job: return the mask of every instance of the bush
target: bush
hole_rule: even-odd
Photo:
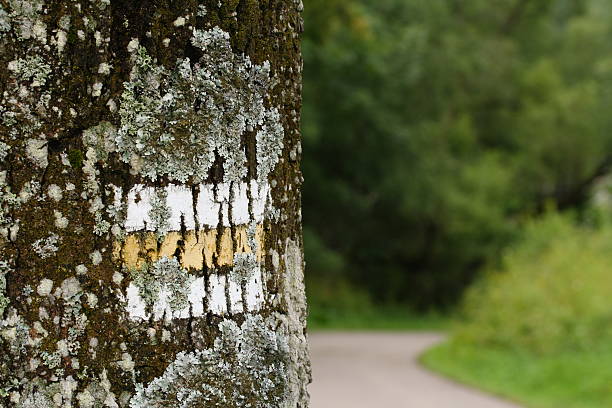
[[[539,221],[530,223],[526,226],[523,240],[504,255],[500,271],[488,273],[485,278],[467,293],[464,304],[465,321],[457,329],[457,340],[486,345],[496,345],[544,354],[572,350],[585,350],[612,346],[612,226],[605,224],[597,228],[590,228],[576,224],[570,217],[557,214],[549,214]]]

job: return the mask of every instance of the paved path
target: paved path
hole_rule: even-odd
[[[519,408],[518,406],[460,385],[431,373],[419,366],[416,360],[419,354],[428,348],[444,339],[442,335],[430,333],[315,333],[310,335],[313,370],[313,382],[310,386],[311,400],[311,408]]]

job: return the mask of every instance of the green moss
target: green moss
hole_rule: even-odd
[[[81,150],[73,149],[74,150],[70,150],[68,154],[68,158],[70,163],[73,168],[79,168],[79,169],[83,167],[83,153]]]
[[[73,31],[68,32],[67,37],[67,41],[69,44],[73,44],[77,42],[78,38],[76,33],[73,29]]]

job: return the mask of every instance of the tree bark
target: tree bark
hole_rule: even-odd
[[[306,341],[300,198],[300,147],[301,61],[299,39],[302,28],[300,0],[96,0],[88,1],[0,0],[0,217],[0,405],[8,407],[307,407],[310,373]]]

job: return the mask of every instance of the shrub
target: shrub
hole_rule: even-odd
[[[486,345],[495,345],[531,351],[542,354],[571,350],[583,350],[598,347],[612,347],[612,226],[605,224],[595,229],[579,225],[569,217],[552,213],[537,221],[531,222],[526,226],[523,239],[504,254],[500,270],[486,274],[484,278],[467,293],[464,303],[464,321],[457,329],[457,340]]]

